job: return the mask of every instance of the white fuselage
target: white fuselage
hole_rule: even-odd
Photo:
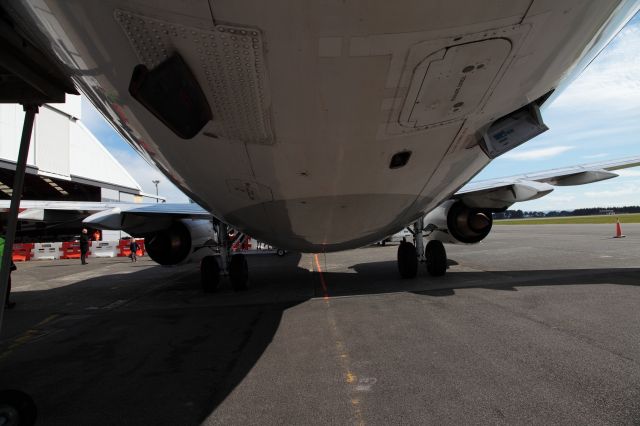
[[[490,161],[479,146],[479,131],[496,119],[542,97],[582,69],[588,60],[615,34],[637,8],[637,1],[531,0],[483,1],[296,1],[218,0],[212,1],[35,1],[15,5],[17,12],[46,41],[69,68],[81,90],[127,140],[184,191],[214,215],[255,238],[283,248],[307,251],[338,250],[361,246],[388,236],[450,197]],[[173,52],[178,52],[189,66],[206,95],[214,118],[193,139],[185,140],[177,136],[128,94],[132,69],[142,62],[151,69]],[[405,167],[389,169],[391,157],[402,150],[413,153]]]

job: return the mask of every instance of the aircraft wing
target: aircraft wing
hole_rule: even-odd
[[[508,207],[514,203],[536,199],[544,196],[552,192],[555,186],[569,186],[587,184],[613,178],[619,175],[613,171],[621,169],[640,166],[640,156],[627,158],[547,170],[545,171],[474,182],[466,185],[454,194],[453,198],[461,200],[470,207],[503,209]]]
[[[188,203],[150,203],[146,204],[136,203],[108,202],[50,201],[22,200],[20,206],[19,220],[46,221],[50,218],[59,217],[65,214],[77,216],[82,215],[92,217],[96,215],[103,216],[107,214],[146,216],[163,216],[176,218],[211,219],[211,214],[196,204]],[[0,209],[8,209],[10,205],[10,200],[0,200]]]

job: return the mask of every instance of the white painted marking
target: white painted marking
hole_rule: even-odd
[[[359,391],[367,392],[371,391],[372,386],[376,384],[377,383],[377,379],[372,377],[363,377],[358,380],[358,385],[356,386],[356,390]]]

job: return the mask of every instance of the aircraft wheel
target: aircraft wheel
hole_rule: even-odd
[[[202,259],[201,264],[201,282],[204,292],[210,293],[215,292],[218,288],[220,280],[220,269],[217,260],[215,256],[207,256]]]
[[[446,251],[442,242],[437,240],[430,240],[427,244],[425,251],[426,265],[428,273],[432,276],[441,276],[445,274],[447,267],[447,258]]]
[[[236,254],[232,256],[229,266],[229,274],[233,289],[236,291],[242,291],[247,289],[248,275],[248,266],[246,258],[243,254]]]
[[[398,268],[400,273],[401,277],[406,279],[411,278],[415,278],[417,274],[418,260],[415,247],[412,243],[406,242],[401,242],[398,248],[397,257]]]
[[[17,390],[5,390],[0,392],[0,425],[23,426],[31,426],[35,424],[37,415],[37,408],[32,398],[25,393]]]

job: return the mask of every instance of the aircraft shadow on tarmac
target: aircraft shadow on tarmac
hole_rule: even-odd
[[[577,269],[533,270],[479,271],[451,271],[442,277],[429,277],[425,271],[419,273],[417,278],[412,280],[402,280],[397,277],[396,263],[391,261],[352,265],[351,268],[357,272],[358,280],[366,280],[367,275],[388,284],[392,279],[391,275],[395,274],[395,288],[391,288],[387,285],[375,286],[361,292],[370,294],[377,290],[381,292],[404,291],[427,296],[447,296],[454,295],[456,289],[473,288],[479,288],[508,291],[517,291],[519,287],[541,286],[576,285],[609,284],[640,286],[637,276],[640,272],[640,268],[611,268]],[[351,286],[343,277],[333,277],[332,282],[336,291],[341,292],[341,283],[347,288]],[[459,265],[456,261],[449,259],[449,266]],[[356,289],[350,288],[347,293],[355,294]],[[424,265],[419,265],[420,269],[425,269]]]
[[[0,343],[0,382],[3,388],[16,388],[29,393],[37,402],[41,424],[200,424],[233,390],[255,365],[274,337],[285,310],[322,293],[318,275],[298,266],[300,255],[291,254],[283,258],[249,259],[252,270],[251,289],[244,293],[234,293],[224,287],[218,295],[201,294],[199,290],[199,274],[194,270],[167,286],[158,288],[121,307],[68,311],[55,305],[60,301],[75,300],[94,291],[101,298],[114,282],[149,279],[149,270],[89,279],[65,287],[17,294],[19,303],[26,307],[43,299],[50,300],[49,313],[58,312],[46,325],[32,327],[30,332]],[[395,261],[357,264],[351,267],[355,273],[325,271],[324,276],[330,296],[338,296],[398,292],[408,292],[431,297],[454,295],[455,289],[477,287],[512,291],[521,286],[607,283],[637,285],[638,269],[613,269],[542,271],[458,272],[439,278],[429,278],[424,270],[414,281],[398,279]],[[17,309],[6,316],[7,322],[20,313]],[[163,271],[159,266],[152,271]]]
[[[149,281],[150,270],[171,273],[176,269],[155,266],[146,270],[87,279],[73,284],[41,291],[17,292],[13,295],[19,306],[4,317],[9,322],[30,324],[14,335],[3,333],[7,338],[0,342],[0,389],[20,389],[32,396],[38,407],[39,424],[200,424],[241,381],[255,364],[271,341],[279,326],[283,312],[299,302],[241,303],[244,296],[251,296],[253,289],[243,293],[233,293],[226,282],[220,294],[203,294],[200,290],[199,275],[194,267],[174,282],[145,293],[142,288],[129,303],[112,308],[114,296],[108,294],[114,283]],[[281,267],[272,274],[277,281],[285,275],[295,280],[310,279],[312,274],[297,267],[295,255],[280,259],[273,256]],[[56,316],[40,326],[33,324],[52,314]],[[66,307],[68,301],[74,301],[73,308]],[[262,275],[257,267],[257,284]]]

